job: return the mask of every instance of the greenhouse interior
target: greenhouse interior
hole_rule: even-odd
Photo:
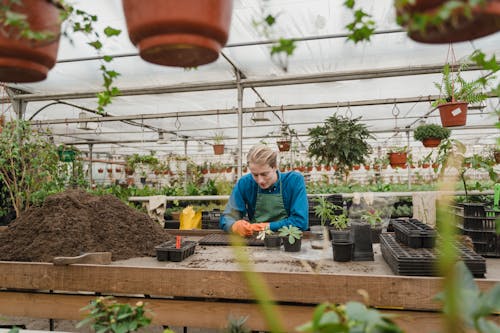
[[[7,0],[0,2],[0,331],[125,332],[140,330],[160,332],[500,332],[500,127],[500,0],[183,0]]]

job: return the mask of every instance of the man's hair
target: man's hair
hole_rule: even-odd
[[[256,164],[261,165],[266,164],[274,168],[277,167],[277,152],[273,150],[266,145],[260,144],[252,147],[247,155],[247,162]]]

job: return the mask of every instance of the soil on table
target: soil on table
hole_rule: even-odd
[[[138,257],[155,255],[154,247],[172,238],[158,223],[153,221],[147,215],[128,206],[113,195],[107,195],[99,196],[90,194],[82,190],[68,190],[64,192],[49,196],[41,207],[33,207],[23,213],[9,225],[8,229],[0,233],[0,260],[9,261],[50,262],[57,256],[77,256],[87,252],[112,252],[112,260],[120,260]]]

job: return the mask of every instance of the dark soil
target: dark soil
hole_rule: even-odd
[[[69,190],[48,197],[42,206],[30,208],[8,226],[6,231],[0,232],[0,260],[9,261],[50,262],[57,256],[77,256],[87,252],[112,252],[112,260],[121,260],[134,257],[151,256],[155,255],[154,247],[172,238],[160,225],[149,218],[146,214],[139,212],[128,206],[112,195],[96,196],[81,190]]]

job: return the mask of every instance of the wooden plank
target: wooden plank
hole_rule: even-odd
[[[237,300],[250,300],[254,299],[241,272],[237,271],[220,271],[196,269],[176,269],[140,267],[87,265],[56,266],[46,263],[0,262],[0,288],[98,292],[113,294],[147,294],[151,295],[230,299]],[[441,290],[441,278],[429,277],[378,276],[299,273],[261,273],[261,274],[275,300],[282,302],[291,302],[315,304],[327,301],[338,303],[361,299],[357,292],[361,289],[367,292],[372,306],[410,310],[436,310],[441,306],[431,299]],[[484,290],[491,287],[500,280],[477,280],[479,287]]]
[[[5,231],[3,230],[7,230],[8,226],[0,226],[0,232]]]
[[[217,301],[210,302],[166,299],[146,299],[126,297],[116,297],[118,302],[134,304],[140,300],[146,302],[146,308],[152,311],[153,323],[161,325],[180,326],[206,328],[224,328],[229,317],[248,317],[246,326],[253,330],[269,330],[257,304],[251,304]],[[84,318],[84,313],[79,310],[96,296],[5,292],[0,292],[0,314],[8,316],[18,316],[34,318],[45,318],[75,320],[80,320]],[[441,331],[441,317],[439,313],[433,312],[388,311],[382,310],[382,312],[394,314],[396,323],[408,333],[416,333]],[[281,315],[283,326],[287,332],[294,331],[295,327],[311,320],[314,306],[294,305],[278,305],[278,310]]]

